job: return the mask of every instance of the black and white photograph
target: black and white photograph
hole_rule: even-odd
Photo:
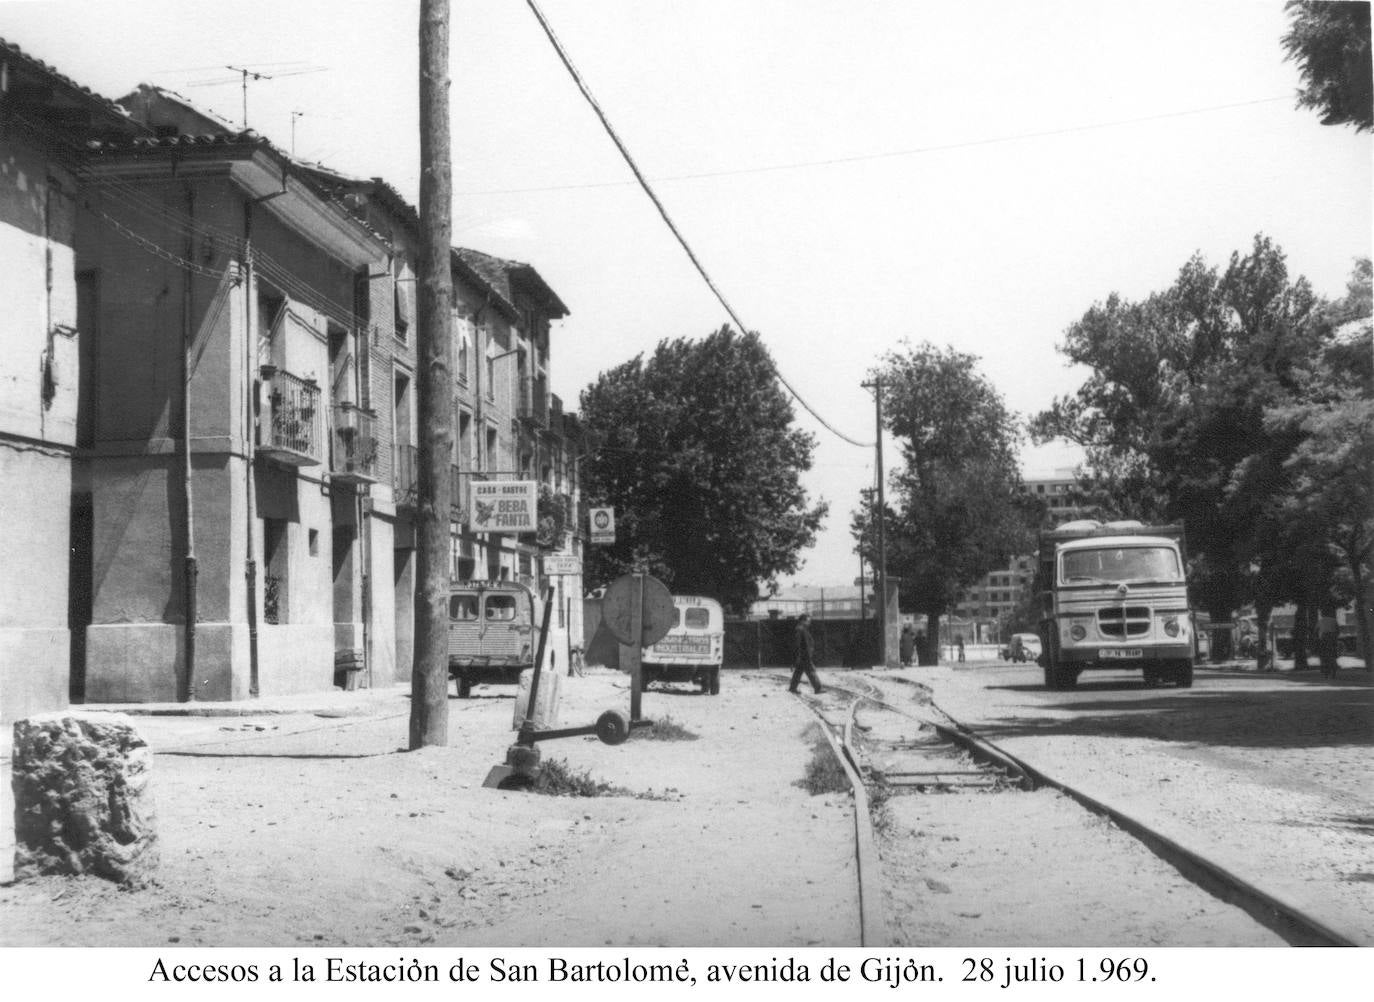
[[[1086,983],[1119,995],[1270,988],[1284,978],[1368,976],[1367,954],[1291,947],[1374,947],[1374,305],[1374,106],[1369,3],[1268,0],[331,0],[0,2],[0,940],[15,983],[132,994],[147,985],[290,991],[337,985],[502,995],[863,990],[1046,997]]]

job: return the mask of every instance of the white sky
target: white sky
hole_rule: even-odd
[[[723,293],[747,324],[761,332],[787,379],[836,429],[861,442],[873,438],[872,399],[859,386],[880,353],[911,338],[972,351],[1013,409],[1028,416],[1080,383],[1054,349],[1067,325],[1114,290],[1135,298],[1166,287],[1195,250],[1218,266],[1264,231],[1323,295],[1341,295],[1355,257],[1371,254],[1371,136],[1320,125],[1314,112],[1295,110],[1296,67],[1282,60],[1283,2],[1193,0],[1128,4],[1086,0],[959,3],[903,0],[542,0],[540,5],[607,114]],[[553,335],[554,390],[570,409],[596,375],[667,338],[703,336],[728,319],[633,179],[520,0],[452,0],[455,243],[532,263],[572,310]],[[106,97],[117,98],[144,80],[168,87],[238,123],[242,95],[222,65],[276,72],[323,66],[325,70],[250,83],[248,124],[288,149],[296,110],[295,152],[355,175],[384,177],[417,202],[417,3],[413,0],[120,3],[0,3],[0,35]],[[820,439],[809,489],[832,503],[828,527],[795,580],[813,584],[846,583],[859,572],[846,527],[860,489],[873,483],[873,452],[842,442],[798,408],[799,421]],[[1027,473],[1045,472],[1073,458],[1051,448],[1026,455]]]

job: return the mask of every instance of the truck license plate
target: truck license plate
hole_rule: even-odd
[[[1099,650],[1099,657],[1104,660],[1108,659],[1137,660],[1143,658],[1143,650],[1139,648],[1108,648]]]

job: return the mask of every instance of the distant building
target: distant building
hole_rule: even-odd
[[[756,601],[750,608],[749,618],[794,618],[804,612],[809,613],[813,619],[844,619],[873,618],[875,614],[873,603],[873,586],[871,582],[865,589],[855,585],[843,585],[816,587],[806,586],[784,589],[776,595]]]
[[[1033,554],[1013,556],[1004,567],[991,572],[968,590],[952,612],[956,616],[969,620],[980,639],[997,640],[999,621],[1012,612],[1032,585],[1035,571]],[[1023,482],[1024,490],[1045,504],[1045,529],[1083,516],[1083,510],[1074,497],[1078,482],[1074,469],[1057,469],[1045,475],[1027,478]]]

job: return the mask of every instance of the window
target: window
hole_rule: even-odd
[[[686,627],[697,629],[704,629],[708,628],[710,621],[710,616],[709,611],[705,608],[697,607],[687,608],[684,618]]]
[[[450,597],[449,610],[449,619],[457,621],[475,621],[478,617],[478,601],[476,595],[454,595]]]
[[[487,621],[502,621],[507,622],[516,620],[516,599],[514,595],[494,594],[486,596],[485,607],[485,617]]]
[[[269,624],[283,624],[289,622],[288,596],[289,592],[289,524],[283,519],[263,518],[264,583],[263,596],[264,621]]]
[[[466,386],[469,381],[469,370],[473,336],[473,324],[469,318],[459,315],[454,316],[454,328],[456,332],[456,359],[457,379],[459,383]]]
[[[394,284],[394,335],[400,342],[407,342],[409,330],[414,316],[415,276],[404,263],[398,263]]]

